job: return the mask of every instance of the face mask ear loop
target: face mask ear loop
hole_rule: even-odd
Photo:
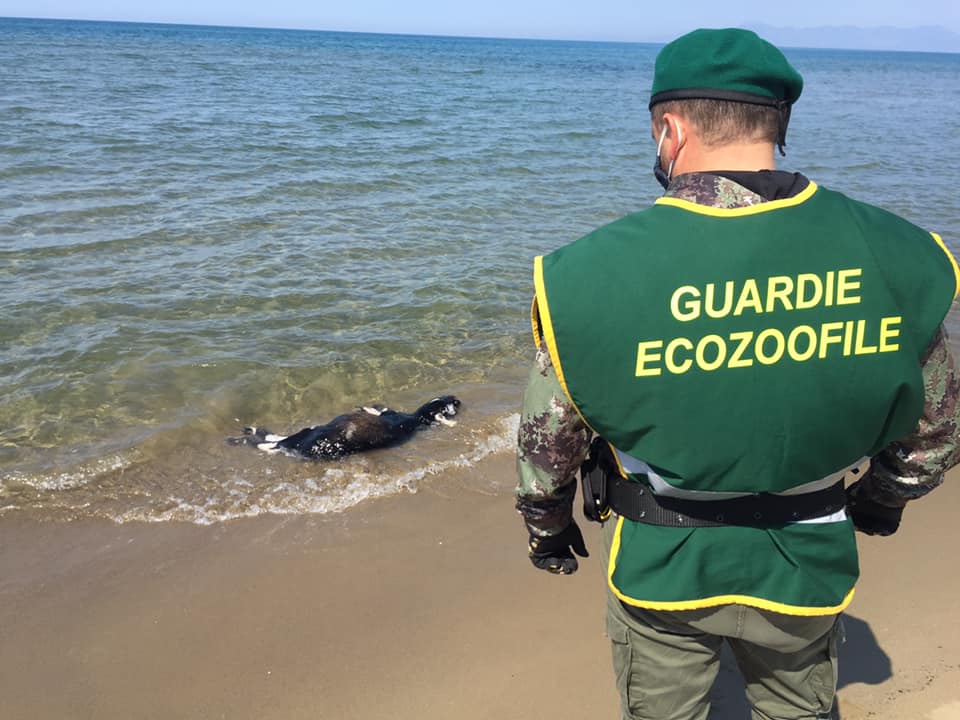
[[[667,171],[666,170],[668,179],[672,179],[672,172],[682,139],[682,133],[679,124],[675,124],[677,135],[677,152],[674,153],[674,158],[670,162]],[[662,143],[664,135],[663,133],[661,136],[661,143]],[[666,125],[664,128],[664,134],[666,130]],[[659,154],[659,148],[658,150],[658,156]]]
[[[660,157],[662,145],[664,141],[667,129],[666,123],[663,128],[658,142],[657,149],[656,153],[658,158]]]
[[[661,151],[668,127],[665,123],[657,145],[657,154],[658,162],[661,155]],[[672,172],[676,157],[670,161],[666,174],[668,182],[672,176]],[[678,137],[682,138],[682,134],[680,132],[679,125],[677,125],[677,129]]]
[[[653,166],[653,174],[658,183],[666,190],[669,186],[669,177],[664,171],[661,163],[661,159],[660,155],[668,126],[664,125],[657,146],[657,151],[655,160]]]

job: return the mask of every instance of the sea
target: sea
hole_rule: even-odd
[[[365,500],[470,478],[483,492],[505,482],[478,471],[490,457],[512,454],[523,387],[533,354],[529,321],[533,259],[657,198],[647,102],[658,45],[467,38],[0,18],[0,517],[208,524],[267,514],[341,514]],[[802,171],[821,184],[877,204],[941,234],[955,253],[960,249],[960,54],[786,49],[807,84],[792,117],[783,169]],[[285,434],[372,402],[407,411],[442,393],[462,399],[457,427],[432,427],[397,447],[325,463],[270,456],[224,442],[252,424]]]

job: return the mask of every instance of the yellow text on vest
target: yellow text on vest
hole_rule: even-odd
[[[854,318],[816,324],[798,324],[789,329],[771,328],[707,334],[697,338],[679,336],[669,339],[651,339],[638,342],[635,373],[637,377],[661,376],[664,370],[671,374],[681,375],[695,368],[706,372],[775,364],[787,359],[797,362],[899,351],[902,316],[886,316],[878,319]],[[680,286],[671,294],[669,312],[677,322],[683,323],[702,318],[719,319],[754,314],[801,311],[819,307],[857,305],[861,303],[862,268],[848,268],[816,273],[771,276],[763,280],[752,278],[739,282],[707,283],[702,288],[691,285]]]

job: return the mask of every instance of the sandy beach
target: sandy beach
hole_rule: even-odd
[[[416,493],[367,503],[341,516],[266,517],[205,527],[181,524],[38,523],[6,518],[0,526],[0,719],[15,720],[226,718],[259,720],[429,718],[616,718],[619,710],[603,626],[604,599],[597,527],[584,527],[592,556],[573,577],[555,577],[534,570],[525,556],[525,534],[512,506],[513,460],[503,453],[449,482],[438,479]],[[960,717],[960,578],[950,551],[960,540],[953,514],[960,501],[960,473],[952,472],[943,488],[908,509],[901,532],[890,538],[862,538],[862,580],[846,621],[847,639],[841,654],[839,716],[844,720],[954,720]],[[718,679],[713,719],[748,718],[735,671],[726,665]],[[503,478],[495,491],[470,489],[478,477]]]

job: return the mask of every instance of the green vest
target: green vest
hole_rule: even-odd
[[[956,294],[958,271],[940,239],[896,216],[811,184],[796,197],[735,209],[720,209],[663,197],[652,208],[618,220],[535,262],[536,317],[563,387],[589,426],[619,451],[624,475],[672,494],[785,492],[841,473],[913,429],[923,410],[924,392],[920,361]],[[610,563],[610,586],[624,601],[655,609],[688,609],[737,601],[793,614],[835,613],[849,601],[858,572],[852,525],[841,515],[835,522],[797,523],[776,530],[736,527],[686,529],[651,526],[620,519]]]

